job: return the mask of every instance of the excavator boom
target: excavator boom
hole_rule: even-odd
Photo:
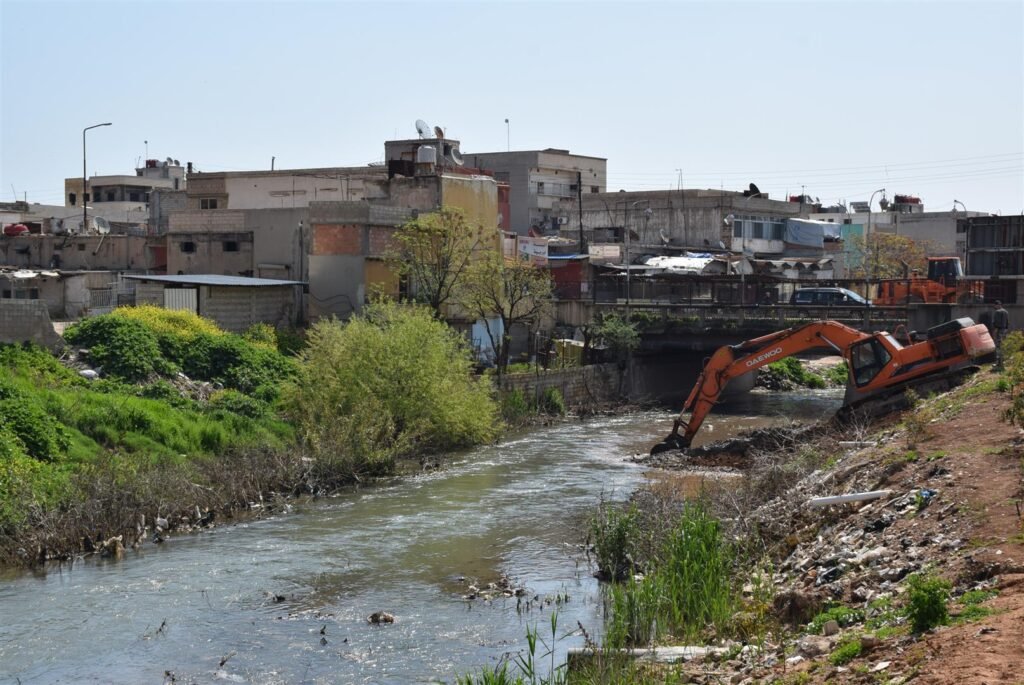
[[[795,354],[813,349],[830,348],[844,357],[851,372],[847,395],[847,403],[901,387],[911,380],[948,370],[994,351],[995,347],[987,328],[968,319],[960,319],[931,329],[926,340],[904,346],[886,332],[868,334],[834,321],[817,321],[718,349],[707,362],[686,400],[669,436],[651,449],[652,455],[666,450],[688,448],[698,430],[730,380]]]

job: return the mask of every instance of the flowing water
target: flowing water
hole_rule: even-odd
[[[650,412],[567,423],[539,429],[454,456],[444,469],[348,491],[337,496],[303,503],[286,514],[180,537],[127,554],[121,561],[88,559],[36,572],[0,575],[0,682],[21,683],[196,683],[444,683],[524,648],[526,627],[538,624],[550,633],[550,614],[557,607],[560,634],[581,623],[597,636],[601,622],[600,591],[580,547],[586,519],[601,498],[625,499],[644,477],[644,470],[623,458],[646,450],[670,430],[672,414]],[[836,392],[785,395],[753,394],[717,408],[705,426],[704,439],[721,439],[744,429],[795,418],[818,418],[840,405]],[[528,589],[527,597],[463,600],[469,584],[496,581],[502,573]],[[366,617],[379,610],[395,614],[394,625],[369,625]],[[557,657],[583,640],[575,634],[557,642]]]

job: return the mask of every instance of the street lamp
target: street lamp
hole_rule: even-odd
[[[627,219],[625,227],[625,252],[626,284],[627,288],[626,297],[626,304],[627,322],[630,321],[631,313],[631,290],[630,267],[630,221]],[[649,205],[651,200],[640,200],[630,203],[630,217],[638,205],[646,203],[648,206],[645,211],[645,221],[648,221],[653,212]]]
[[[875,195],[879,193],[884,193],[887,191],[883,188],[873,192],[869,199],[868,207],[867,228],[865,234],[865,241],[871,240],[871,209]],[[871,271],[873,276],[878,267],[878,244],[876,239],[875,244],[875,254],[874,267]],[[869,296],[870,292],[866,292],[865,295]],[[866,297],[865,299],[870,299],[870,297]],[[865,244],[869,244],[866,241]]]
[[[87,179],[86,152],[86,131],[99,127],[112,126],[112,122],[108,122],[85,127],[82,132],[83,152],[82,200],[83,204],[83,219],[82,232],[84,233],[88,230],[87,223],[87,207],[88,203],[86,199]]]
[[[956,205],[960,204],[960,206],[963,210],[963,211],[966,216],[967,211],[966,207],[963,203],[958,200],[953,199],[953,213],[955,216],[956,212]]]

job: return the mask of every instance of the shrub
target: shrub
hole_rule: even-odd
[[[562,415],[566,413],[566,405],[562,394],[559,389],[551,387],[545,390],[542,395],[538,409],[545,413],[553,415]]]
[[[276,332],[274,328],[268,324],[260,322],[255,324],[245,331],[242,336],[245,340],[256,346],[274,350],[278,350],[278,341]]]
[[[908,597],[907,614],[914,632],[920,633],[948,622],[948,611],[947,604],[950,594],[951,586],[949,582],[935,575],[922,573],[918,573],[908,577]]]
[[[223,410],[251,418],[257,419],[266,415],[268,408],[266,403],[237,391],[228,389],[214,393],[210,399],[209,406],[210,410]]]
[[[530,407],[522,391],[518,387],[501,395],[501,414],[505,420],[513,423],[519,421],[530,413]]]
[[[225,386],[250,394],[261,386],[276,387],[292,376],[294,367],[292,363],[274,350],[257,347],[240,337],[232,335],[213,335],[203,334],[196,337],[184,350],[181,362],[186,374],[196,379],[219,382]]]
[[[829,657],[830,663],[836,666],[841,666],[861,655],[862,649],[862,644],[859,636],[852,636],[839,644],[833,651]]]
[[[801,362],[796,357],[789,357],[761,368],[760,373],[763,377],[761,382],[771,387],[785,387],[789,385],[793,385],[815,389],[820,389],[826,386],[825,380],[820,376],[807,370]]]
[[[69,328],[65,333],[65,339],[76,345],[89,347],[91,360],[103,368],[103,372],[131,381],[144,380],[156,370],[155,362],[162,358],[156,337],[144,324],[136,320],[110,314],[85,319]]]
[[[54,417],[50,415],[31,397],[23,396],[0,400],[0,423],[10,435],[18,440],[28,456],[40,461],[56,461],[70,445],[69,437],[63,427]]]
[[[472,355],[463,336],[432,317],[429,309],[387,303],[374,305],[345,325],[329,319],[317,323],[309,332],[307,348],[300,354],[296,379],[286,385],[284,407],[298,426],[299,435],[319,456],[328,457],[334,449],[346,449],[357,464],[365,458],[380,459],[371,436],[392,456],[467,446],[492,439],[497,431],[496,410],[489,379],[474,376]],[[346,420],[361,411],[371,423],[363,427]]]
[[[636,507],[632,506],[624,510],[612,504],[602,502],[596,515],[591,519],[589,541],[593,546],[599,577],[612,580],[622,580],[634,571],[634,554],[639,533],[639,517]]]
[[[594,333],[596,337],[602,341],[616,358],[623,358],[638,347],[640,343],[640,336],[637,327],[644,328],[648,322],[630,323],[615,315],[608,315],[602,317],[596,326]],[[634,322],[638,321],[638,317],[646,312],[633,312]],[[656,320],[660,323],[660,317]]]
[[[865,617],[865,611],[842,605],[835,605],[818,614],[811,622],[808,627],[808,632],[815,633],[820,633],[825,623],[831,620],[835,620],[840,626],[845,627],[864,621]]]

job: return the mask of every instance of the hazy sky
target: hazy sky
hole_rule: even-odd
[[[0,2],[0,59],[2,74],[0,197],[62,204],[63,178],[81,174],[81,129],[108,120],[114,126],[89,132],[89,174],[130,173],[149,145],[149,157],[192,161],[199,171],[267,168],[275,155],[277,168],[358,165],[382,159],[384,139],[414,136],[417,117],[444,128],[468,152],[505,150],[508,117],[512,149],[555,147],[608,158],[609,189],[675,188],[681,168],[684,187],[744,188],[752,181],[775,198],[805,190],[825,201],[866,199],[874,189],[921,195],[928,210],[951,210],[955,198],[972,210],[1012,213],[1024,211],[1024,2],[733,2],[363,3],[329,2]]]

